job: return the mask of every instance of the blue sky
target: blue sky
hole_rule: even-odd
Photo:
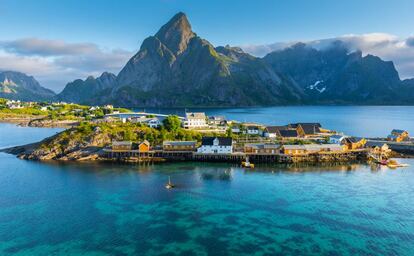
[[[0,69],[19,69],[33,74],[47,86],[57,90],[63,87],[66,79],[73,79],[77,76],[96,75],[105,68],[116,73],[122,67],[122,63],[135,52],[146,37],[153,34],[177,12],[182,11],[186,13],[195,32],[215,45],[232,45],[243,46],[253,54],[260,55],[266,52],[257,50],[256,46],[267,46],[277,42],[309,41],[335,38],[351,34],[355,36],[374,34],[376,39],[395,41],[395,46],[414,35],[414,20],[412,16],[414,1],[410,0],[389,1],[385,0],[365,0],[337,1],[331,0],[249,1],[212,0],[208,1],[170,0],[137,1],[91,0],[86,1],[76,0],[61,0],[57,1],[47,0],[30,1],[16,0],[0,0],[0,60],[5,60],[14,64],[9,68],[2,63]],[[104,53],[105,57],[94,61],[86,61],[77,67],[74,56],[86,59],[88,54],[77,53],[72,56],[67,52],[64,59],[61,54],[36,54],[3,49],[3,59],[1,59],[2,44],[24,39],[37,39],[37,44],[42,44],[43,40],[47,42],[59,42],[65,46],[96,48],[94,54]],[[408,53],[389,54],[389,48],[373,51],[384,58],[397,58]],[[413,67],[411,59],[407,65],[401,68],[405,76],[410,76],[408,70]],[[105,60],[117,64],[92,66]],[[38,69],[29,67],[34,60],[40,62]],[[42,65],[51,72],[42,72]],[[53,73],[59,73],[61,69],[63,73],[54,77]],[[22,63],[14,63],[19,58]],[[25,41],[26,46],[32,41]],[[373,38],[367,37],[364,42]]]

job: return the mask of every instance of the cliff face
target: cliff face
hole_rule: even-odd
[[[49,100],[56,95],[54,92],[41,86],[32,76],[28,76],[23,73],[11,71],[0,72],[0,98],[4,98],[17,100],[30,101],[38,101]]]
[[[241,50],[228,47],[215,48],[206,40],[199,37],[191,30],[191,26],[186,17],[183,13],[178,13],[153,36],[146,39],[142,45],[140,50],[126,65],[118,75],[116,85],[111,94],[112,98],[116,103],[131,106],[187,106],[191,105],[212,106],[264,105],[285,103],[289,101],[298,102],[302,93],[282,78],[277,73],[267,67],[260,59],[252,57]]]
[[[322,50],[317,50],[301,43],[280,51],[273,52],[264,57],[264,61],[270,65],[275,70],[285,74],[299,85],[305,92],[307,96],[307,102],[326,103],[386,104],[399,101],[399,94],[398,90],[401,85],[401,81],[393,63],[388,61],[384,61],[375,56],[369,55],[363,57],[360,51],[350,52],[343,46],[341,42],[337,42],[332,47]]]
[[[91,76],[84,80],[78,79],[72,82],[67,84],[63,91],[58,95],[57,95],[56,99],[70,102],[83,103],[89,103],[97,100],[96,98],[99,93],[103,93],[106,89],[110,91],[116,82],[116,77],[113,73],[104,72],[100,77],[96,78]]]

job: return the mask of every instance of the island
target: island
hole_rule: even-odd
[[[242,163],[249,168],[251,163],[341,162],[360,161],[373,161],[386,164],[387,159],[399,153],[410,156],[413,151],[414,145],[407,131],[395,129],[387,138],[370,139],[359,137],[347,136],[340,132],[327,129],[317,122],[311,123],[292,123],[279,126],[272,126],[250,122],[240,122],[236,120],[228,120],[223,116],[208,116],[202,112],[186,112],[184,116],[170,115],[142,112],[133,112],[127,109],[115,108],[111,105],[99,106],[90,106],[59,102],[50,103],[20,102],[0,99],[0,115],[3,121],[14,122],[19,119],[19,124],[40,127],[66,127],[64,131],[36,143],[4,149],[4,152],[15,154],[20,158],[29,160],[133,162],[196,161],[217,161]]]

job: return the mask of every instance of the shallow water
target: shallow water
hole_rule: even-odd
[[[20,160],[11,155],[0,153],[0,255],[159,255],[273,255],[414,255],[414,161],[410,159],[401,159],[412,167],[394,170],[361,164],[312,166],[275,166],[263,165],[251,171],[228,164],[179,163],[153,165],[73,164],[42,163]],[[34,139],[56,130],[19,128],[20,138]],[[177,189],[167,190],[163,187],[169,176],[177,185]],[[0,125],[0,132],[8,130],[9,136],[14,136],[14,128]],[[1,137],[0,147],[12,144]]]

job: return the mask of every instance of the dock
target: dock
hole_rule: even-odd
[[[140,152],[137,150],[118,150],[104,149],[103,152],[102,157],[114,161],[137,162],[155,162],[166,161],[173,162],[184,161],[207,162],[216,162],[239,163],[246,160],[247,156],[252,163],[265,163],[269,164],[311,162],[342,162],[358,160],[364,160],[368,158],[368,151],[364,149],[340,152],[321,152],[308,154],[292,155],[280,154],[252,153],[236,152],[229,154],[225,154],[213,153],[209,154],[190,151],[163,151],[161,150],[145,152]]]

